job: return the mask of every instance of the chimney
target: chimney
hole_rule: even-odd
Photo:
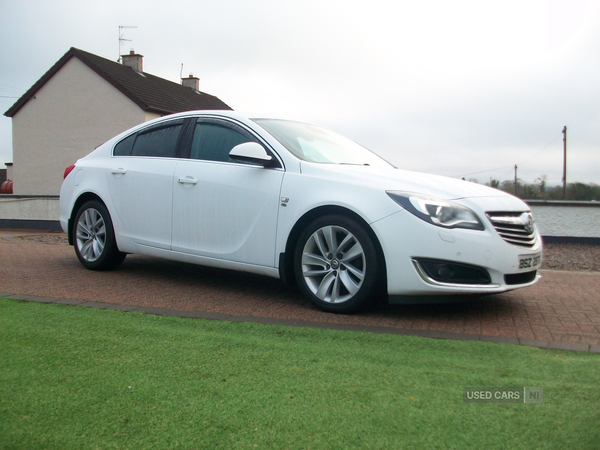
[[[10,162],[5,163],[5,164],[7,168],[6,170],[7,170],[6,174],[7,180],[13,180],[13,164],[14,163]]]
[[[188,87],[196,91],[199,91],[199,78],[195,77],[194,77],[192,73],[190,73],[189,77],[181,80],[181,84],[186,87]]]
[[[128,55],[122,55],[122,64],[131,67],[135,72],[143,73],[143,65],[142,63],[143,59],[143,55],[138,54],[132,49]]]

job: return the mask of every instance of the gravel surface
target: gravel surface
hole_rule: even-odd
[[[68,245],[68,240],[66,234],[62,233],[47,233],[49,234],[37,235],[32,235],[14,236],[13,238],[25,241],[41,243],[48,244],[63,244]]]
[[[544,245],[544,249],[542,269],[557,270],[580,271],[600,271],[600,245],[582,244],[548,243]],[[61,245],[67,245],[67,239],[65,233],[49,233],[47,234],[37,235],[15,236],[15,239],[48,244]]]
[[[582,271],[600,271],[600,245],[582,244],[548,243],[544,245],[542,269]]]

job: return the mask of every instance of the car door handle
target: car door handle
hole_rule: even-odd
[[[126,170],[122,168],[116,168],[111,170],[111,173],[115,175],[122,175],[126,174]]]
[[[198,180],[197,180],[192,177],[187,176],[185,177],[180,177],[178,180],[179,183],[184,184],[190,184],[194,185],[198,183]]]

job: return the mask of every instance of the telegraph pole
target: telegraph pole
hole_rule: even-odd
[[[563,135],[564,133],[563,142],[563,175],[562,179],[563,183],[563,200],[567,199],[566,198],[566,191],[567,177],[566,173],[567,169],[567,128],[565,125],[562,131]]]
[[[518,183],[517,185],[518,180],[517,175],[517,166],[516,163],[514,167],[515,171],[514,184],[514,188],[515,196],[517,196],[517,189]]]

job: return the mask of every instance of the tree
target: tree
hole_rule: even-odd
[[[567,200],[574,200],[587,201],[594,200],[594,194],[592,186],[585,184],[577,182],[578,183],[569,183],[567,187]]]
[[[490,178],[489,186],[493,188],[499,189],[500,187],[500,181],[492,178]]]
[[[544,174],[534,180],[534,183],[537,183],[539,191],[542,196],[543,197],[546,192],[547,179],[547,175]]]
[[[537,186],[530,184],[524,183],[523,185],[519,186],[518,196],[523,199],[539,199],[540,197],[539,191]]]

